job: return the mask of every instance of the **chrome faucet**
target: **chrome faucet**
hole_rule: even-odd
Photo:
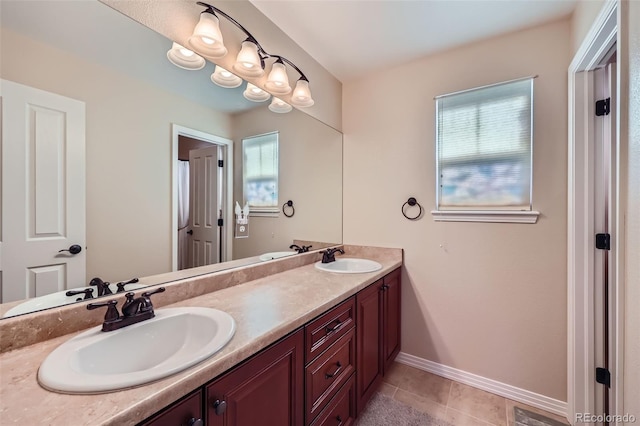
[[[149,296],[166,291],[163,286],[153,291],[147,292],[143,292],[140,297],[134,299],[134,293],[130,292],[125,295],[126,300],[122,307],[122,315],[118,312],[117,305],[117,300],[111,300],[99,303],[91,303],[87,305],[87,309],[91,310],[102,307],[107,306],[107,310],[104,319],[102,330],[104,332],[112,331],[143,321],[155,317],[154,308]]]
[[[321,251],[321,253],[323,253],[322,263],[328,263],[336,261],[335,257],[335,253],[338,252],[342,254],[346,254],[344,250],[340,248],[331,248]]]
[[[294,249],[299,253],[303,253],[308,252],[312,245],[307,246],[301,245],[303,246],[299,246],[295,244],[293,244],[289,246],[290,249]]]

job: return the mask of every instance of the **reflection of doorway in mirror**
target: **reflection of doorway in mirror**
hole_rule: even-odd
[[[85,238],[85,106],[83,102],[2,79],[0,94],[3,98],[2,121],[2,218],[0,269],[3,278],[2,303],[50,294],[72,288],[85,286]]]
[[[227,186],[231,180],[230,175],[232,171],[227,159],[232,149],[231,141],[217,136],[174,125],[174,163],[173,174],[174,196],[174,240],[173,271],[223,262],[229,259],[227,223],[230,190]]]

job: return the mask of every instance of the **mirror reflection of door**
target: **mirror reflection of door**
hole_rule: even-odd
[[[85,166],[85,106],[83,102],[2,79],[1,84],[2,108],[2,223],[0,267],[3,303],[48,294],[66,289],[85,286]]]
[[[223,183],[221,162],[224,149],[219,145],[183,136],[179,137],[179,175],[180,181],[178,191],[179,204],[178,209],[178,269],[183,269],[217,263],[221,261],[221,248],[223,228],[219,224],[218,220],[223,208]]]

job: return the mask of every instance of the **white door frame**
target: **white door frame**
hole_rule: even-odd
[[[233,232],[231,224],[232,212],[233,190],[233,141],[225,138],[194,129],[172,123],[172,151],[171,155],[172,161],[171,167],[172,185],[172,210],[171,214],[172,220],[171,234],[172,248],[172,271],[178,271],[178,239],[176,231],[178,228],[178,152],[179,136],[184,136],[205,141],[223,146],[223,152],[224,169],[225,169],[223,186],[224,190],[223,199],[226,205],[223,211],[223,219],[225,226],[225,234],[222,243],[222,247],[221,258],[223,262],[232,259],[232,244]]]
[[[596,68],[606,54],[618,40],[619,2],[607,0],[577,52],[568,69],[569,108],[568,187],[568,392],[567,417],[572,425],[575,421],[577,413],[603,414],[595,412],[594,325],[594,310],[593,297],[594,283],[593,272],[595,240],[595,231],[593,226],[594,194],[593,166],[594,158],[592,151],[594,136],[589,125],[595,115],[592,101],[593,89],[584,72]],[[611,414],[622,414],[622,372],[624,300],[622,292],[624,275],[623,271],[624,247],[622,241],[614,236],[624,236],[624,221],[620,215],[625,211],[618,206],[615,210],[615,229],[611,230],[613,259],[612,266],[615,270],[615,281],[610,284],[615,295],[615,314],[612,325],[615,331],[611,336],[614,350],[610,360],[612,368],[612,391],[615,399],[610,408]],[[616,176],[616,203],[620,203],[620,177],[622,171],[619,154],[612,160]],[[620,153],[620,125],[618,117],[615,124],[617,129],[614,152]],[[620,67],[617,67],[617,104],[611,107],[618,109],[620,94]]]

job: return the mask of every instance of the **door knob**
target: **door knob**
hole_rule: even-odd
[[[193,235],[193,230],[190,230],[186,232],[188,235]]]
[[[59,250],[59,253],[64,252],[70,252],[70,254],[75,255],[81,252],[82,251],[82,247],[80,245],[74,244],[75,245],[71,245],[68,249],[65,249]]]

